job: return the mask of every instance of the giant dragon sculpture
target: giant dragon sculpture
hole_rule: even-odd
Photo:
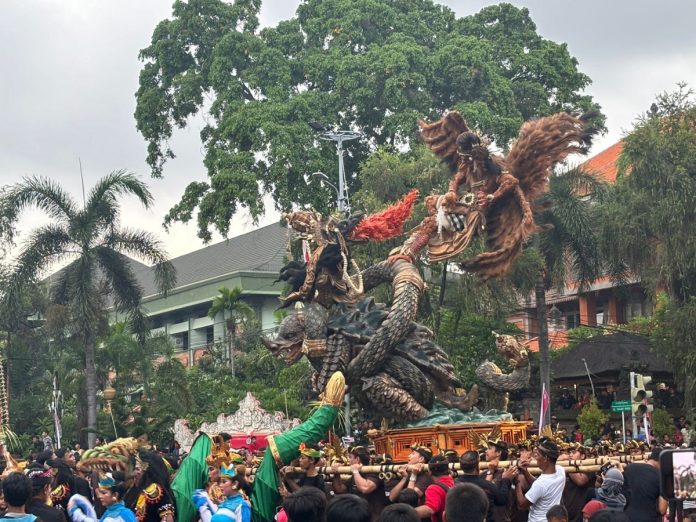
[[[315,247],[306,262],[292,261],[282,269],[279,279],[288,283],[292,290],[283,300],[285,306],[302,303],[295,312],[283,320],[276,338],[263,340],[271,352],[291,364],[306,355],[315,370],[314,389],[321,390],[335,370],[343,372],[353,395],[365,409],[397,422],[424,419],[436,400],[448,406],[469,411],[479,398],[476,385],[465,394],[446,355],[433,341],[432,332],[415,321],[419,299],[425,286],[416,264],[424,248],[430,263],[450,259],[464,252],[474,236],[485,232],[487,251],[461,263],[461,267],[485,280],[505,274],[535,228],[532,201],[545,191],[552,168],[571,153],[585,153],[592,133],[585,118],[563,113],[525,123],[506,158],[491,154],[487,142],[470,130],[459,114],[452,111],[434,124],[419,123],[424,142],[452,168],[454,175],[446,194],[425,197],[426,217],[409,234],[402,246],[394,250],[387,259],[359,272],[351,254],[351,246],[365,241],[389,239],[400,235],[418,196],[414,190],[397,204],[371,217],[355,214],[345,218],[323,216],[313,211],[299,211],[287,215],[288,224],[298,237]],[[497,391],[514,390],[529,383],[529,370],[523,350],[509,350],[498,343],[514,370],[506,375],[486,361],[477,372],[483,383]],[[391,284],[392,306],[377,303],[365,293],[381,284]]]

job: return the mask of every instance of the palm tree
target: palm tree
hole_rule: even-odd
[[[97,378],[95,364],[95,346],[97,337],[107,323],[108,300],[115,312],[126,317],[134,330],[144,337],[146,330],[146,318],[140,306],[142,291],[126,255],[130,255],[153,265],[156,285],[164,293],[175,284],[175,272],[160,242],[154,235],[141,230],[119,227],[120,209],[117,198],[133,194],[144,207],[149,208],[154,200],[146,185],[132,174],[117,170],[99,180],[86,196],[81,206],[53,180],[40,177],[30,177],[9,188],[0,200],[0,216],[4,224],[16,222],[22,210],[34,206],[50,217],[50,223],[35,229],[28,236],[9,275],[3,298],[10,306],[21,297],[21,288],[35,281],[58,264],[70,262],[51,278],[51,302],[66,305],[70,318],[70,335],[78,339],[83,347],[87,402],[88,446],[94,447],[97,425]]]
[[[215,296],[211,307],[208,312],[208,315],[213,321],[218,314],[222,314],[226,324],[225,333],[228,355],[233,377],[235,372],[234,363],[234,351],[236,332],[238,322],[252,319],[255,315],[254,310],[241,298],[243,291],[239,286],[232,289],[226,287],[222,287],[218,289],[219,295]]]
[[[549,346],[545,292],[551,287],[562,288],[571,275],[581,290],[601,275],[601,265],[596,232],[595,210],[593,201],[601,197],[607,185],[591,173],[576,168],[551,176],[549,183],[549,190],[537,204],[543,209],[536,218],[541,230],[533,239],[533,247],[537,249],[542,262],[537,278],[535,290],[540,361],[540,385],[550,391],[550,375]]]

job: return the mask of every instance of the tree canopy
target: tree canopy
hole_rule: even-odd
[[[696,237],[693,232],[696,215],[694,200],[696,193],[696,104],[692,90],[680,84],[676,91],[659,95],[649,110],[638,119],[634,129],[623,140],[624,146],[619,161],[619,176],[616,183],[608,192],[605,203],[598,206],[600,247],[605,255],[614,278],[637,277],[653,296],[663,289],[666,293],[665,299],[657,299],[655,312],[647,330],[660,353],[668,358],[685,393],[685,410],[696,404],[696,382],[693,378],[696,367],[696,359],[693,348],[696,318]]]
[[[335,172],[335,150],[317,137],[307,123],[320,122],[326,126],[361,131],[363,138],[350,144],[346,165],[350,173],[377,147],[406,148],[415,136],[418,118],[436,118],[448,109],[458,109],[470,123],[490,135],[503,147],[513,138],[524,119],[564,110],[585,110],[598,108],[590,97],[581,93],[591,80],[581,71],[565,45],[543,39],[527,11],[508,4],[493,5],[472,16],[459,18],[448,8],[428,0],[304,0],[292,19],[259,31],[260,0],[194,0],[174,2],[172,17],[157,24],[150,45],[141,51],[142,67],[135,116],[139,130],[148,142],[148,161],[154,177],[162,177],[166,160],[175,156],[167,143],[176,127],[186,127],[191,116],[203,111],[207,123],[201,131],[208,181],[193,181],[165,219],[165,225],[175,221],[189,222],[197,210],[198,235],[208,241],[213,227],[225,236],[235,213],[243,206],[255,219],[264,213],[263,195],[270,193],[278,209],[287,209],[293,204],[310,204],[324,211],[332,197],[306,183],[303,175],[316,171]],[[359,187],[358,177],[348,176],[352,191]]]
[[[610,259],[612,271],[618,276],[627,271],[640,275],[642,282],[652,290],[665,288],[671,298],[684,303],[696,294],[696,237],[693,233],[693,225],[696,221],[696,207],[693,200],[696,195],[696,103],[691,90],[682,85],[676,92],[660,94],[650,109],[639,118],[633,131],[625,137],[623,151],[619,161],[619,177],[606,204],[600,207],[602,228],[602,245]]]

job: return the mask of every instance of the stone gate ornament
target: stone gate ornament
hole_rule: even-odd
[[[300,424],[300,419],[294,418],[290,420],[282,412],[276,411],[271,413],[261,408],[260,402],[250,391],[239,403],[239,408],[232,416],[221,413],[213,423],[204,423],[196,430],[192,432],[186,419],[179,419],[174,422],[174,437],[184,451],[188,451],[199,433],[215,434],[225,432],[232,435],[237,434],[253,435],[282,433]]]

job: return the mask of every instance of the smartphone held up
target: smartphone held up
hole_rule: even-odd
[[[696,499],[696,449],[691,448],[687,449],[670,449],[662,451],[660,455],[661,493],[665,499],[673,499],[692,500]]]

